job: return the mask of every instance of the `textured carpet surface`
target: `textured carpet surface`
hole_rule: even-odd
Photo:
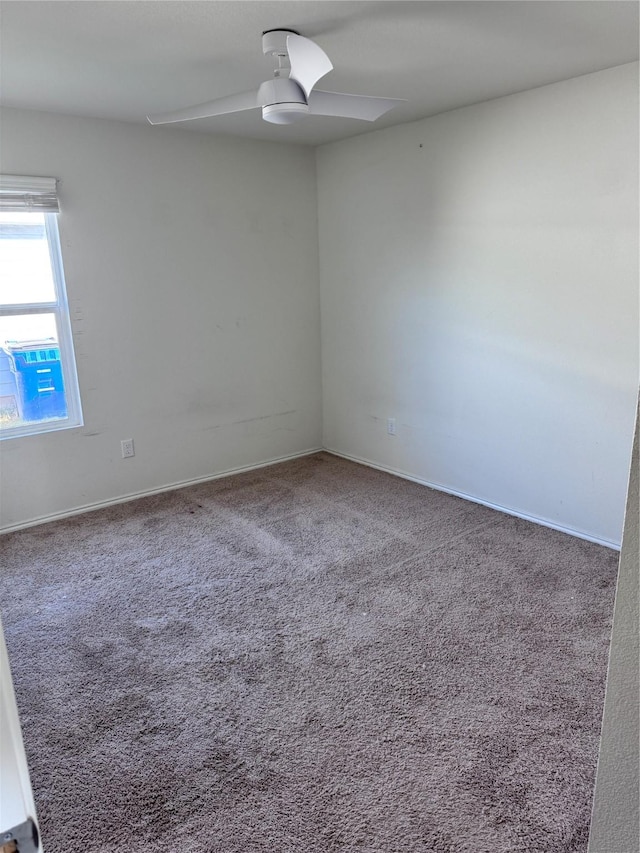
[[[585,853],[596,764],[617,563],[617,553],[325,454],[317,455],[3,536],[0,590],[4,622],[46,853],[168,853],[349,853]]]

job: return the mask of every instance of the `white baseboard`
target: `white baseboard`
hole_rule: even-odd
[[[482,500],[476,497],[415,476],[403,471],[379,464],[367,459],[347,454],[325,447],[325,451],[334,455],[417,483],[428,487],[490,508],[511,516],[517,517],[530,522],[615,550],[620,551],[622,545],[593,536],[584,532],[560,525],[549,520],[530,515],[496,504]]]
[[[128,494],[115,498],[84,505],[68,510],[39,517],[13,525],[0,528],[0,534],[4,534],[50,522],[67,518],[115,505],[185,487],[215,480],[241,473],[256,470],[282,462],[304,457],[322,451],[321,446],[296,453],[267,460],[262,462],[227,470],[214,474],[167,484],[156,488]]]
[[[501,512],[618,551],[621,545],[559,524],[505,507],[415,476],[401,470],[382,465],[367,459],[343,453],[328,447],[318,447],[292,454],[270,459],[262,462],[226,470],[218,473],[167,484],[160,487],[128,494],[115,498],[84,505],[68,510],[39,517],[12,525],[0,528],[0,534],[10,533],[15,531],[66,518],[165,492],[219,479],[303,457],[322,451],[402,478]]]

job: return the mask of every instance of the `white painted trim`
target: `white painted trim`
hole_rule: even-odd
[[[37,818],[19,718],[9,660],[1,620],[0,622],[0,758],[2,769],[0,776],[0,791],[2,806],[2,822],[0,832],[3,836],[9,829],[20,825],[31,818],[37,827]],[[42,847],[38,844],[36,853],[42,853]]]
[[[618,551],[621,545],[595,537],[583,532],[562,526],[548,520],[529,515],[497,504],[481,500],[476,497],[415,476],[401,470],[379,464],[367,459],[339,452],[328,447],[317,447],[294,454],[279,457],[258,463],[227,470],[219,473],[172,483],[163,486],[81,506],[62,512],[43,516],[13,525],[0,528],[0,535],[50,522],[67,518],[145,497],[223,478],[248,471],[261,469],[278,463],[300,458],[323,451],[331,454],[402,478],[501,512]]]
[[[324,451],[336,456],[379,470],[428,487],[438,491],[443,492],[524,520],[615,550],[619,552],[622,545],[593,536],[584,532],[563,526],[548,520],[529,515],[525,513],[480,499],[476,497],[415,476],[401,470],[381,465],[370,460],[347,454],[325,447]]]
[[[259,469],[279,463],[284,462],[314,454],[323,451],[322,446],[297,453],[270,459],[262,462],[230,469],[223,472],[190,479],[169,484],[163,486],[81,506],[70,510],[43,516],[13,525],[0,528],[0,535],[54,521],[60,520],[111,506],[162,493],[227,477],[232,475]]]

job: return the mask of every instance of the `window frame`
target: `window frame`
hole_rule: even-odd
[[[51,314],[55,317],[67,414],[66,418],[43,420],[0,427],[0,440],[16,438],[81,427],[84,425],[73,342],[73,337],[65,281],[57,217],[58,213],[35,210],[43,215],[54,289],[55,300],[46,302],[31,302],[19,304],[0,303],[0,316],[12,316],[34,314]]]

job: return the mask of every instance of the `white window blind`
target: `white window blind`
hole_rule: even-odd
[[[32,212],[59,213],[59,205],[57,193],[57,182],[55,178],[45,177],[4,175],[0,175],[0,211],[11,212]]]

